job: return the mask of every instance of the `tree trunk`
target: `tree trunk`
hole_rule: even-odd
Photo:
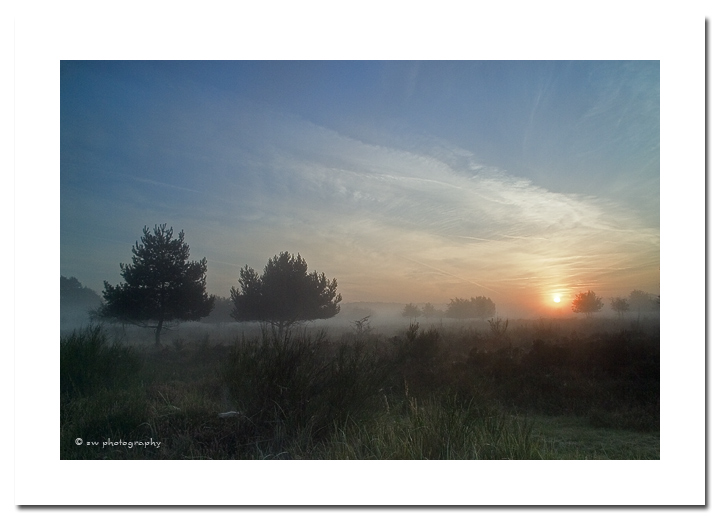
[[[155,344],[156,348],[160,348],[160,335],[162,330],[163,320],[164,319],[159,319],[155,334]]]

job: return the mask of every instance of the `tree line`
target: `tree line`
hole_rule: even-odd
[[[611,309],[622,319],[626,313],[631,311],[639,313],[637,314],[659,311],[660,303],[660,296],[653,296],[646,292],[638,290],[633,290],[630,294],[628,298],[616,297],[611,298]],[[599,311],[604,305],[601,298],[596,296],[593,290],[585,293],[580,293],[576,295],[572,303],[572,311],[576,313],[583,313],[588,317],[592,314]]]
[[[339,313],[342,297],[337,291],[337,279],[330,280],[324,273],[309,272],[306,262],[301,256],[283,252],[270,259],[261,274],[247,265],[240,270],[239,287],[230,289],[230,299],[207,294],[206,285],[207,262],[205,258],[199,261],[189,261],[189,246],[185,243],[183,230],[173,239],[173,228],[163,224],[151,230],[146,226],[140,239],[132,248],[132,263],[119,265],[124,283],[113,286],[105,280],[102,301],[92,314],[99,319],[122,322],[155,329],[155,345],[160,346],[160,335],[170,322],[199,320],[208,316],[217,304],[238,322],[258,321],[268,323],[283,336],[292,323],[331,318]],[[478,296],[469,299],[453,298],[444,312],[427,303],[421,308],[411,303],[406,305],[402,315],[408,317],[488,318],[496,314],[495,304],[488,297]],[[82,287],[76,278],[61,277],[61,307],[72,302],[97,303],[98,296],[90,289]],[[611,307],[620,315],[634,308],[645,310],[651,305],[650,295],[641,291],[633,291],[628,299],[613,297]],[[571,310],[589,315],[601,309],[603,304],[592,290],[575,296]]]
[[[492,317],[496,314],[496,308],[494,302],[489,298],[483,296],[479,296],[468,299],[456,298],[451,299],[445,311],[440,310],[435,308],[433,304],[429,303],[424,304],[422,308],[412,303],[406,304],[402,312],[402,317],[415,318],[422,316],[426,318],[430,318],[443,317],[461,319],[468,319],[477,318],[482,319]]]

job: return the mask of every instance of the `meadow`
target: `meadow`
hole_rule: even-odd
[[[144,344],[141,335],[108,326],[90,326],[61,335],[60,350],[60,454],[62,459],[660,459],[660,320],[639,317],[635,319],[562,319],[418,322],[373,327],[372,320],[348,322],[343,326],[292,327],[284,336],[258,324],[242,327],[205,326],[183,328],[168,337],[160,349]]]

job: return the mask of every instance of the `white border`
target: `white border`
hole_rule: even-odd
[[[109,3],[67,1],[54,3],[17,3],[14,14],[15,140],[15,504],[402,504],[551,504],[701,504],[705,503],[704,242],[704,26],[709,4],[684,2],[683,9],[669,10],[656,3],[625,1],[581,4],[577,2],[500,2],[476,5],[470,2],[365,2],[361,3],[313,2],[232,3],[210,2],[192,4],[135,2]],[[59,257],[59,65],[61,59],[136,59],[280,58],[567,59],[661,59],[661,283],[663,299],[662,360],[662,449],[660,461],[361,462],[141,461],[90,462],[58,460],[58,374],[56,318],[39,321],[24,310],[39,308],[56,283]]]

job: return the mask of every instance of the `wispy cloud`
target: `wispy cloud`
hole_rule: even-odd
[[[624,282],[613,275],[624,272],[645,273],[657,268],[660,229],[648,226],[636,208],[600,196],[552,191],[497,164],[488,164],[471,151],[431,135],[397,134],[385,127],[376,138],[366,131],[363,138],[237,96],[206,99],[200,104],[176,106],[169,104],[125,142],[123,153],[135,162],[113,156],[103,165],[113,189],[115,211],[106,211],[107,218],[139,220],[138,207],[143,207],[142,220],[154,218],[186,230],[195,254],[208,257],[212,269],[207,278],[212,292],[224,295],[237,280],[239,266],[248,264],[260,270],[269,257],[285,250],[302,253],[312,268],[337,278],[347,301],[366,299],[438,301],[487,293],[499,302],[516,298],[522,293],[561,290],[569,292],[592,285],[618,291]],[[535,98],[527,129],[530,133],[545,92],[541,90]],[[417,71],[408,70],[404,95],[411,96]],[[601,117],[604,109],[600,105],[586,117]],[[72,231],[72,219],[64,223]]]
[[[405,273],[408,259],[431,272],[468,283],[468,292],[482,287],[495,292],[494,280],[508,280],[516,269],[530,272],[524,281],[538,285],[565,277],[577,278],[577,272],[613,271],[638,262],[657,249],[659,230],[639,228],[633,210],[595,197],[554,193],[494,168],[477,167],[459,169],[457,164],[415,151],[371,145],[299,119],[275,114],[277,121],[267,125],[273,132],[254,136],[267,155],[261,161],[265,166],[261,183],[255,179],[252,209],[272,216],[278,247],[301,236],[306,247],[319,248],[312,253],[351,279],[353,272],[363,272],[367,283],[377,271],[377,258],[382,258],[383,277],[392,279],[396,288],[407,282]],[[465,163],[472,154],[461,150]],[[349,259],[343,249],[354,251]]]
[[[125,176],[130,180],[137,182],[144,183],[171,189],[193,193],[202,193],[201,191],[185,187],[158,181],[146,178],[142,178],[131,176]]]

